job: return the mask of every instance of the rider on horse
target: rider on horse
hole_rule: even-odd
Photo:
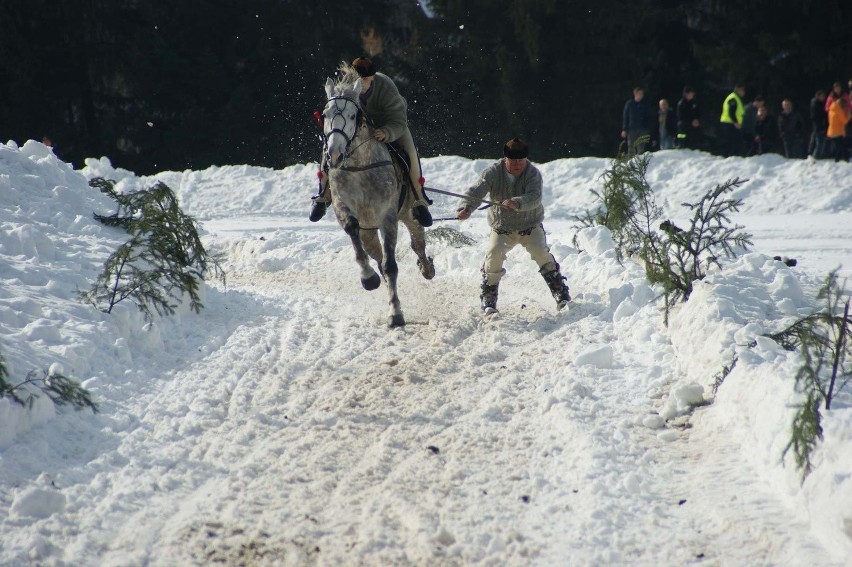
[[[392,79],[384,74],[376,72],[374,63],[366,57],[359,57],[351,63],[362,80],[362,91],[360,95],[361,106],[374,127],[373,135],[376,140],[388,144],[397,143],[408,157],[410,182],[414,190],[415,201],[412,213],[415,219],[424,227],[432,225],[432,218],[427,206],[431,203],[425,195],[422,185],[423,181],[417,152],[408,126],[406,101],[400,94]],[[320,178],[320,186],[318,195],[313,197],[314,201],[309,219],[314,223],[324,216],[331,199],[328,189],[328,175],[322,174]],[[326,170],[326,158],[323,154],[322,164],[323,174]]]

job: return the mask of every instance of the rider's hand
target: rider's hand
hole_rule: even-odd
[[[519,208],[519,205],[513,200],[511,199],[507,199],[501,202],[501,206],[511,209],[515,210]]]
[[[385,140],[387,137],[386,133],[381,129],[375,129],[373,135],[373,136],[376,140],[381,142]]]
[[[471,217],[472,212],[470,209],[466,208],[462,208],[457,210],[457,219],[460,220],[465,220]]]

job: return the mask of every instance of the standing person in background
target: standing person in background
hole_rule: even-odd
[[[696,98],[696,94],[693,88],[689,86],[685,86],[683,90],[683,95],[677,104],[676,108],[677,126],[677,147],[687,149],[699,149],[701,143],[700,136],[700,108]]]
[[[773,151],[775,146],[775,133],[777,126],[769,114],[767,107],[764,105],[757,110],[757,120],[755,126],[755,134],[754,143],[750,155],[759,155]]]
[[[742,123],[741,132],[743,139],[743,150],[742,155],[748,156],[755,145],[757,114],[759,108],[764,106],[765,102],[763,96],[757,95],[752,102],[747,105],[744,111]]]
[[[621,136],[627,143],[627,151],[628,155],[632,155],[645,152],[648,144],[644,143],[636,145],[636,140],[644,136],[650,136],[652,120],[652,111],[644,100],[644,89],[636,86],[633,90],[633,97],[626,102],[623,109],[623,116]]]
[[[539,267],[539,272],[547,284],[557,304],[557,310],[564,308],[570,300],[569,290],[560,271],[560,267],[550,252],[543,227],[544,209],[542,202],[542,176],[539,170],[528,161],[528,145],[516,137],[504,144],[504,157],[483,171],[477,182],[468,189],[457,213],[458,220],[467,220],[484,197],[490,194],[490,199],[500,204],[489,207],[488,218],[491,229],[489,244],[482,267],[481,308],[485,314],[496,313],[499,283],[505,272],[503,265],[508,253],[519,244],[524,247]]]
[[[667,99],[662,99],[659,101],[658,122],[659,149],[664,150],[673,149],[674,147],[677,131],[677,125],[676,118],[673,111],[670,107],[669,103]]]
[[[58,157],[59,157],[56,145],[55,144],[52,139],[48,136],[43,136],[42,143],[44,145],[47,147],[51,148],[52,153]]]
[[[849,91],[845,92],[843,90],[843,86],[840,81],[836,81],[832,86],[832,90],[828,95],[825,101],[825,106],[824,106],[826,113],[828,113],[833,103],[840,98],[845,98],[848,104],[847,107],[852,108],[852,99]],[[846,138],[852,137],[852,132],[849,131],[852,124],[848,124],[846,128]]]
[[[852,112],[852,78],[850,78],[847,83],[846,97],[848,102],[847,108]],[[851,142],[852,144],[852,119],[846,124],[846,137],[847,151]]]
[[[805,130],[804,123],[800,115],[794,111],[793,103],[789,98],[782,101],[782,111],[778,119],[779,134],[783,144],[785,156],[791,159],[800,159],[804,157],[804,147],[803,143]]]
[[[745,108],[742,100],[745,93],[745,85],[737,84],[734,89],[725,99],[722,106],[722,110],[720,118],[720,131],[723,147],[722,153],[725,157],[740,155],[742,151],[742,137],[740,131]]]
[[[831,155],[836,161],[848,161],[848,150],[846,140],[846,128],[850,121],[850,104],[846,98],[840,97],[834,101],[829,109],[828,116],[828,122],[827,137],[830,148]]]
[[[828,116],[825,107],[826,92],[819,88],[811,100],[809,111],[812,128],[811,136],[809,141],[808,154],[813,156],[816,160],[824,158],[826,139],[826,133],[828,126]]]
[[[828,95],[825,100],[824,108],[827,113],[834,102],[839,98],[845,98],[852,105],[852,100],[850,100],[850,93],[843,93],[843,88],[842,83],[838,81],[833,84],[832,91]]]

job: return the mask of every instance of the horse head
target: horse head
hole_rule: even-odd
[[[342,78],[336,82],[331,79],[327,79],[325,86],[327,101],[322,114],[323,123],[324,145],[327,165],[332,168],[339,167],[350,153],[352,144],[358,133],[363,114],[360,106],[359,97],[362,86],[357,74],[351,67],[345,68],[341,65]]]

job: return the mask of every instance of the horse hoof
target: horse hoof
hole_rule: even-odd
[[[435,269],[433,259],[430,257],[424,262],[418,259],[417,264],[419,268],[421,274],[425,279],[430,280],[434,278],[435,274]]]
[[[361,282],[364,289],[369,291],[377,289],[381,283],[381,279],[379,275],[374,273],[371,277],[365,279],[361,278]]]
[[[405,326],[406,323],[402,314],[393,315],[388,318],[388,327],[393,328]]]

